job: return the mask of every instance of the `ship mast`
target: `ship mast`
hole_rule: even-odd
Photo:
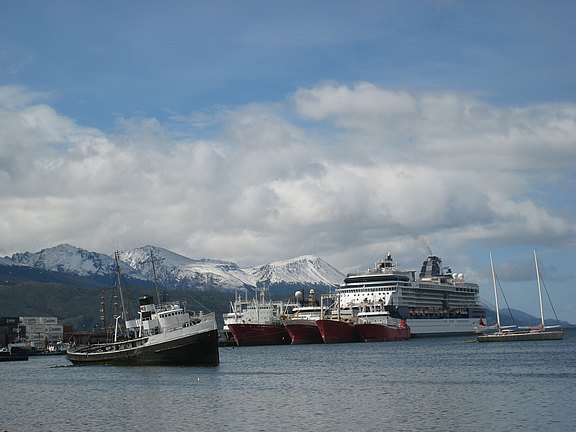
[[[155,264],[156,261],[160,261],[164,259],[165,258],[156,258],[154,257],[152,249],[150,249],[149,252],[150,256],[149,260],[143,262],[145,263],[149,262],[152,264],[153,276],[153,281],[156,293],[158,304],[162,303],[162,299],[160,297],[160,293],[158,288],[156,271]]]
[[[117,250],[115,253],[115,264],[116,264],[115,268],[117,288],[120,295],[121,305],[121,317],[125,323],[127,319],[126,315],[126,311],[124,299],[123,292],[121,284],[121,278],[119,262],[119,254]]]
[[[539,296],[540,309],[540,313],[542,330],[544,330],[545,326],[544,317],[543,307],[542,294],[541,283],[540,279],[539,268],[535,249],[534,252],[534,256],[536,271],[537,280]]]
[[[493,284],[495,299],[496,312],[497,322],[498,329],[500,330],[501,324],[500,324],[499,303],[497,289],[495,273],[493,263],[491,251],[489,254],[490,258],[490,262],[492,274]]]

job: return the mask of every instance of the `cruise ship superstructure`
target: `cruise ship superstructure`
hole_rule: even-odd
[[[473,334],[478,327],[484,312],[480,299],[478,284],[466,281],[461,273],[453,273],[448,267],[443,267],[441,259],[436,256],[430,256],[424,261],[418,279],[414,270],[407,271],[399,270],[389,253],[386,258],[379,261],[374,268],[363,272],[349,273],[337,291],[340,309],[349,311],[360,310],[362,305],[371,304],[383,308],[398,319],[406,319],[410,328],[412,336],[425,336],[457,334]]]

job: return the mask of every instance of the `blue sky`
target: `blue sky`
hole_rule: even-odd
[[[444,258],[445,264],[481,283],[483,297],[493,302],[487,254],[492,251],[511,305],[537,314],[534,274],[530,273],[533,248],[540,253],[542,269],[560,318],[576,322],[575,268],[576,84],[576,3],[569,1],[320,1],[16,2],[2,2],[0,21],[0,255],[39,250],[64,242],[102,252],[154,243],[194,258],[222,258],[247,266],[313,253],[344,271],[369,265],[390,249],[403,267],[417,268],[430,250]]]

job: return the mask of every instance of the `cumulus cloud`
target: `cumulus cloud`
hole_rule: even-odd
[[[524,107],[501,107],[488,104],[476,95],[453,92],[414,92],[386,89],[367,82],[351,86],[328,84],[296,91],[287,101],[222,109],[205,122],[220,126],[217,134],[202,138],[200,128],[187,136],[154,118],[119,118],[116,130],[108,133],[79,125],[22,88],[0,87],[0,232],[4,254],[48,247],[63,241],[107,253],[113,248],[157,244],[194,257],[211,257],[233,260],[242,265],[253,265],[304,254],[319,254],[343,270],[372,260],[394,246],[398,254],[426,253],[431,243],[459,246],[473,241],[518,244],[528,241],[573,245],[576,230],[571,212],[561,212],[540,197],[555,182],[569,182],[575,167],[576,106],[569,104],[546,104]]]

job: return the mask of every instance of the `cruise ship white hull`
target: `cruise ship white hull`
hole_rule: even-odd
[[[479,318],[435,319],[428,319],[423,318],[419,319],[409,319],[407,324],[410,326],[412,337],[437,336],[457,335],[476,334],[480,325]]]

